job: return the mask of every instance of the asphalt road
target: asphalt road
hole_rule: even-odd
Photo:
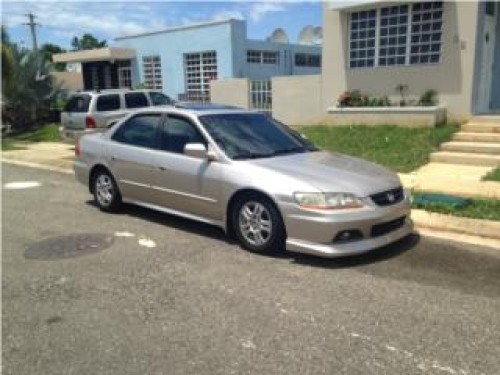
[[[76,183],[71,175],[2,164],[2,244],[3,374],[370,374],[500,374],[500,251],[415,236],[367,255],[339,260],[325,260],[290,254],[274,258],[249,253],[228,241],[219,229],[130,206],[122,214],[103,214],[93,204],[86,188]],[[35,260],[33,254],[45,254],[42,240],[84,233],[103,234],[111,246],[103,250],[82,248],[79,257],[55,260]],[[23,189],[5,189],[5,183],[35,181],[41,186]]]

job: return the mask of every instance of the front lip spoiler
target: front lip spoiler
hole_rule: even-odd
[[[312,255],[327,258],[332,258],[362,254],[390,244],[397,241],[413,232],[413,223],[410,218],[407,218],[405,224],[400,228],[384,235],[383,236],[368,238],[361,240],[338,244],[328,244],[316,243],[290,238],[286,240],[286,249],[290,251]]]

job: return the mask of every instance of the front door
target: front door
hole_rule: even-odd
[[[182,116],[169,114],[162,127],[160,139],[160,150],[156,152],[154,174],[152,182],[156,204],[185,213],[212,220],[220,220],[223,214],[219,204],[221,164],[204,159],[196,158],[184,154],[184,148],[187,143],[199,143],[208,144],[194,123],[189,119]]]
[[[487,113],[491,111],[493,72],[493,67],[495,48],[496,20],[497,16],[496,13],[498,10],[495,1],[489,1],[485,3],[485,10],[483,26],[482,41],[482,50],[480,70],[480,82],[478,96],[477,107],[479,113]]]

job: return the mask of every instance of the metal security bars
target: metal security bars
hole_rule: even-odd
[[[251,81],[250,88],[251,108],[262,111],[272,113],[272,87],[271,80],[260,80],[258,81]]]
[[[198,102],[210,102],[210,80],[217,80],[217,56],[216,51],[206,51],[204,52],[189,53],[184,55],[184,63],[186,86],[186,92],[178,97],[180,100],[184,100]]]
[[[143,64],[144,84],[147,88],[152,89],[163,90],[162,78],[161,63],[161,58],[157,55],[153,56],[143,56],[142,60]]]

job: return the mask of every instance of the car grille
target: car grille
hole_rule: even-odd
[[[404,198],[404,191],[402,187],[398,187],[398,188],[371,195],[370,197],[374,203],[380,206],[386,206],[395,204],[401,202]]]
[[[400,228],[404,225],[406,217],[404,216],[388,222],[387,222],[379,224],[373,226],[371,230],[371,235],[372,237],[376,237],[384,235],[388,233],[396,230]]]

